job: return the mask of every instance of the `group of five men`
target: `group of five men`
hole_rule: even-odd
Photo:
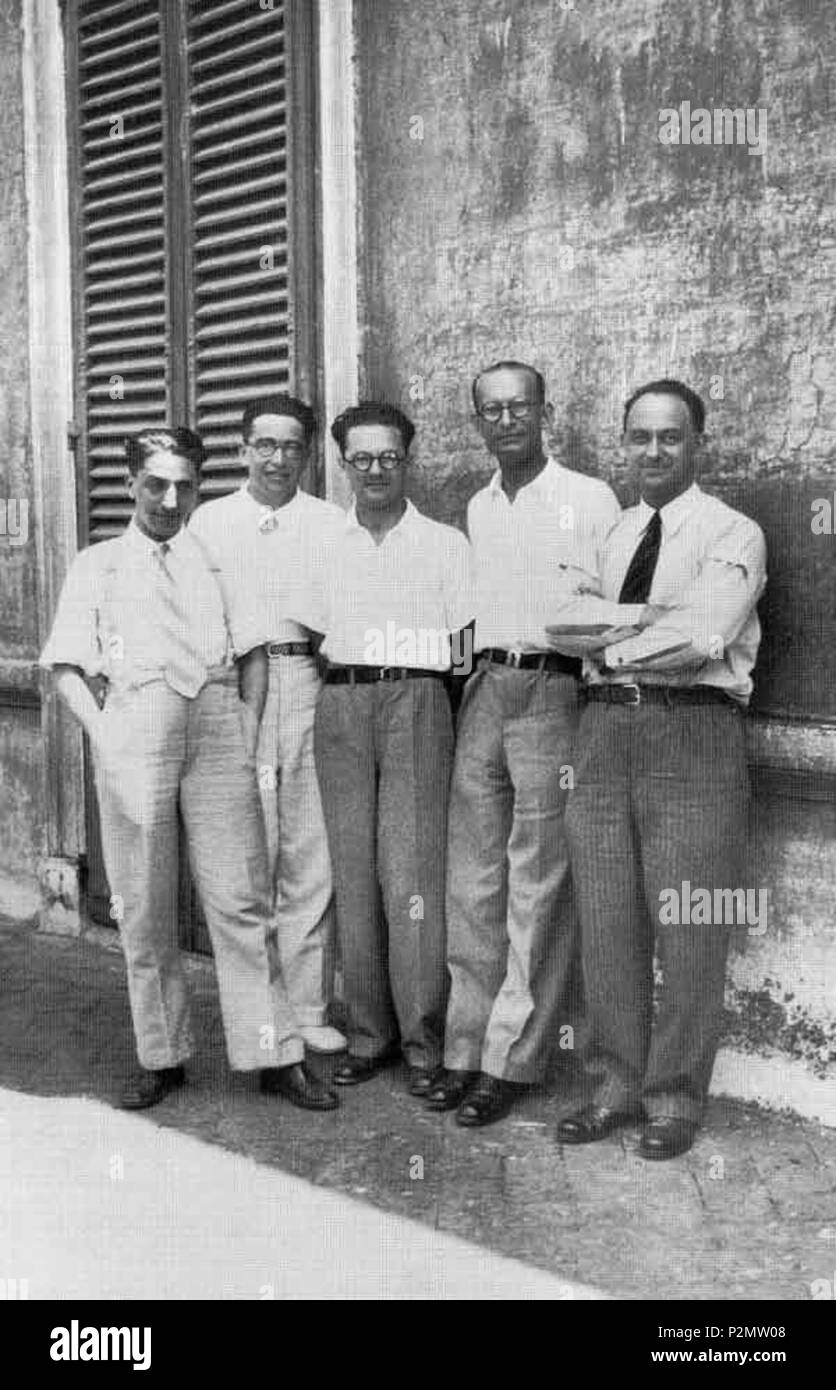
[[[349,513],[300,489],[316,426],[310,407],[288,395],[253,402],[243,413],[241,450],[248,480],[237,493],[197,506],[203,442],[185,428],[143,431],[125,446],[135,513],[124,535],[80,553],[69,573],[42,661],[91,739],[106,867],[119,918],[140,1067],[122,1103],[145,1108],[182,1083],[191,1048],[186,991],[177,944],[178,805],[213,946],[230,1066],[259,1072],[261,1088],[310,1109],[334,1109],[338,1096],[304,1061],[305,1051],[340,1053],[332,1078],[341,1087],[364,1081],[400,1052],[409,1067],[409,1092],[470,1127],[504,1116],[520,1089],[541,1079],[565,1017],[579,941],[586,1007],[579,1049],[588,1090],[581,1108],[557,1126],[561,1143],[591,1142],[634,1120],[642,1122],[641,1154],[670,1158],[694,1142],[716,1052],[729,932],[725,924],[667,925],[658,912],[662,894],[684,881],[731,888],[739,878],[747,789],[742,723],[760,634],[755,608],[764,585],[765,543],[756,524],[702,491],[694,480],[704,425],[703,402],[683,383],[667,379],[639,388],[624,409],[624,442],[642,500],[624,513],[608,485],[563,467],[543,447],[553,412],[539,371],[513,360],[487,367],[473,382],[474,421],[498,469],[468,505],[467,536],[420,513],[405,495],[413,423],[395,406],[369,401],[347,410],[331,426],[354,497]],[[340,957],[346,1038],[330,1024],[336,953]],[[654,1012],[654,951],[663,972]]]

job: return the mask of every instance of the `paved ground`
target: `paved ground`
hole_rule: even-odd
[[[554,1120],[571,1099],[571,1080],[558,1077],[552,1094],[529,1094],[503,1122],[481,1131],[462,1131],[449,1116],[433,1116],[405,1093],[405,1071],[396,1067],[346,1094],[339,1112],[314,1116],[260,1095],[252,1079],[227,1074],[213,978],[201,962],[190,971],[199,1051],[190,1068],[190,1086],[133,1123],[152,1135],[161,1127],[213,1144],[366,1203],[621,1298],[811,1300],[813,1281],[829,1280],[836,1296],[836,1131],[729,1102],[712,1102],[705,1128],[690,1155],[666,1164],[646,1164],[635,1155],[636,1135],[630,1132],[592,1147],[560,1150],[553,1141]],[[44,937],[10,929],[0,932],[0,1086],[41,1096],[88,1096],[110,1104],[134,1058],[121,954],[91,941]]]

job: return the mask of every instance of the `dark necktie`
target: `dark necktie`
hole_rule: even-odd
[[[619,603],[647,603],[658,558],[662,531],[660,510],[655,510],[632,557],[620,591]]]

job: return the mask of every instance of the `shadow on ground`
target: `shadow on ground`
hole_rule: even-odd
[[[406,1093],[406,1069],[397,1066],[343,1093],[339,1111],[323,1115],[300,1112],[282,1101],[260,1097],[255,1079],[227,1072],[214,978],[202,961],[189,965],[197,1047],[187,1087],[147,1114],[147,1124],[173,1128],[328,1187],[626,1299],[811,1299],[813,1280],[836,1280],[836,1132],[790,1117],[770,1115],[743,1104],[711,1102],[705,1128],[691,1153],[670,1163],[646,1164],[636,1156],[637,1133],[629,1131],[591,1147],[558,1149],[553,1139],[554,1121],[571,1099],[571,1079],[557,1080],[553,1091],[526,1095],[504,1121],[480,1131],[462,1130],[450,1115],[432,1115]],[[135,1060],[121,953],[93,941],[41,936],[9,927],[0,931],[0,1086],[41,1095],[89,1095],[112,1103]],[[326,1077],[334,1063],[318,1058],[312,1064]]]

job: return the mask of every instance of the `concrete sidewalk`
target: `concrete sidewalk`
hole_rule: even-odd
[[[706,1126],[691,1154],[665,1164],[644,1164],[635,1153],[637,1135],[628,1131],[598,1145],[559,1150],[552,1137],[555,1119],[572,1102],[568,1079],[553,1092],[528,1095],[502,1123],[479,1131],[460,1129],[451,1116],[431,1114],[405,1093],[405,1067],[389,1070],[363,1086],[343,1092],[339,1111],[319,1116],[261,1096],[252,1078],[229,1075],[225,1059],[214,979],[202,961],[190,968],[198,1052],[189,1068],[189,1086],[143,1117],[130,1117],[127,1161],[143,1153],[146,1140],[161,1153],[174,1131],[553,1274],[562,1284],[545,1297],[589,1297],[589,1286],[623,1299],[798,1299],[821,1297],[827,1280],[831,1297],[836,1297],[836,1131],[736,1103],[712,1101]],[[20,930],[0,931],[0,1086],[35,1096],[92,1097],[108,1105],[134,1060],[122,954],[90,940],[42,937]],[[415,1241],[413,1274],[396,1283],[401,1291],[414,1277],[417,1289],[432,1262],[422,1264],[421,1241],[410,1224],[399,1241]],[[64,1167],[55,1203],[74,1210],[73,1187],[80,1181],[73,1164]],[[204,1155],[207,1174],[216,1157],[192,1145],[190,1153]],[[310,1211],[310,1190],[294,1199]],[[203,1159],[190,1160],[192,1172],[203,1172]],[[107,1126],[129,1121],[114,1115]]]

